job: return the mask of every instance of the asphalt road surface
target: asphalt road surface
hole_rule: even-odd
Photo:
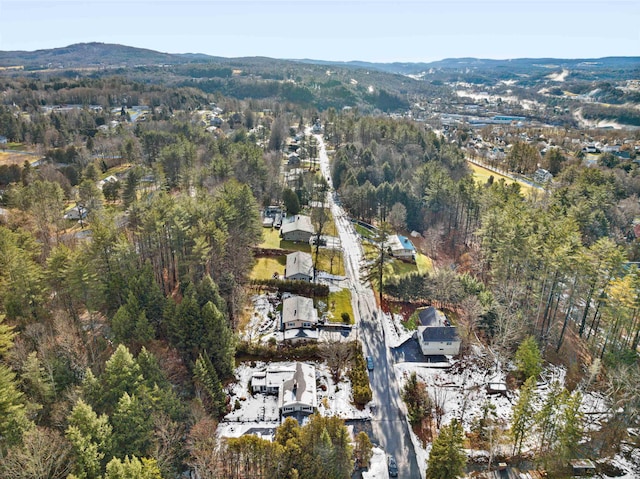
[[[386,343],[383,328],[379,318],[380,313],[371,287],[360,280],[360,265],[363,254],[362,246],[354,227],[342,208],[336,204],[334,190],[330,190],[329,201],[332,213],[334,217],[343,249],[346,274],[350,285],[357,338],[362,342],[365,356],[373,357],[374,369],[369,373],[375,406],[372,421],[373,436],[372,441],[377,443],[389,454],[395,457],[398,464],[400,478],[415,479],[421,478],[413,445],[410,439],[404,408],[393,367],[393,357]],[[321,171],[325,178],[330,178],[329,163],[322,135],[314,135],[318,141]]]

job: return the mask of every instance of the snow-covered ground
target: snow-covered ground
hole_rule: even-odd
[[[275,429],[280,423],[280,419],[276,395],[257,393],[251,394],[250,389],[250,380],[254,373],[265,368],[267,364],[263,362],[256,362],[253,368],[250,363],[243,363],[235,369],[236,382],[228,388],[232,410],[219,425],[219,435],[226,437],[237,437],[253,429]],[[371,418],[371,411],[368,405],[362,410],[357,409],[351,402],[352,391],[350,382],[345,377],[338,385],[334,383],[328,368],[324,363],[312,363],[316,368],[316,388],[318,403],[318,412],[325,416],[337,416],[346,420],[351,419],[365,420]],[[236,401],[240,409],[235,409]]]
[[[384,451],[381,448],[375,447],[373,449],[373,453],[368,470],[362,473],[363,479],[385,479],[389,478],[387,462],[387,457]]]

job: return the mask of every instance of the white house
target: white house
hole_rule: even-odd
[[[64,219],[75,220],[85,219],[87,217],[88,211],[87,209],[81,206],[77,207],[74,207],[68,210],[64,215]]]
[[[457,328],[452,327],[442,312],[433,307],[429,307],[419,312],[418,317],[421,325],[418,327],[417,336],[418,342],[424,355],[458,355],[460,347],[460,339],[457,333]]]
[[[316,391],[316,374],[315,367],[308,364],[296,362],[297,363],[271,363],[264,370],[256,372],[251,378],[251,388],[254,393],[278,394],[278,406],[282,417],[293,414],[309,415],[317,410],[318,403]]]
[[[285,416],[297,413],[305,415],[310,415],[317,410],[318,403],[316,391],[315,366],[297,362],[296,369],[292,377],[284,382],[278,393],[278,404],[281,416]]]
[[[295,215],[292,221],[282,224],[280,231],[280,235],[283,240],[308,243],[310,239],[315,233],[315,229],[311,222],[311,217],[304,215]]]
[[[424,355],[458,355],[460,348],[460,339],[457,333],[457,328],[453,327],[431,327],[419,326],[417,334],[420,347]]]
[[[407,237],[400,235],[393,235],[388,237],[386,244],[390,252],[393,257],[405,260],[411,261],[415,261],[416,250],[413,244]]]
[[[286,280],[294,280],[311,281],[313,278],[313,262],[311,254],[301,251],[297,251],[286,256],[285,276],[284,274]]]
[[[283,300],[282,319],[282,326],[285,341],[296,342],[300,342],[306,340],[317,340],[318,334],[316,329],[318,322],[318,317],[316,309],[314,308],[312,299],[300,296],[292,296]]]

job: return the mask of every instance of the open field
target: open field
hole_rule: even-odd
[[[533,188],[529,184],[522,182],[514,180],[508,177],[477,165],[468,161],[468,166],[473,172],[474,177],[479,184],[486,184],[490,176],[493,176],[496,181],[501,179],[505,180],[506,184],[516,183],[517,182],[520,186],[523,193],[530,194]]]
[[[26,160],[32,163],[40,159],[40,156],[21,153],[9,150],[4,151],[0,151],[0,165],[17,165],[22,166]]]

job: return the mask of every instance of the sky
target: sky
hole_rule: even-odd
[[[416,62],[465,57],[501,59],[518,58],[597,58],[607,56],[640,56],[640,0],[496,0],[492,1],[478,0],[298,0],[294,1],[224,0],[0,0],[0,51],[56,48],[82,42],[116,43],[171,53],[203,53],[224,57],[257,56],[292,59],[306,58],[335,61]]]

